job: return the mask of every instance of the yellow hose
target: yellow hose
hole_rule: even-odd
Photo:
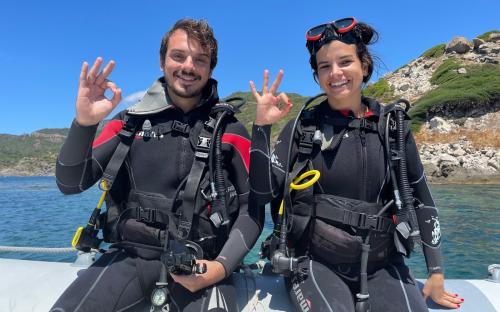
[[[303,190],[311,186],[316,182],[317,182],[320,177],[320,172],[317,170],[309,170],[294,179],[292,183],[290,183],[290,189],[299,190]],[[283,214],[284,205],[284,201],[282,200],[279,211],[279,216],[282,216]],[[300,184],[299,183],[303,180],[312,176],[312,178],[308,181],[304,183]]]

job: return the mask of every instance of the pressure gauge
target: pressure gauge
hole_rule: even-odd
[[[164,287],[160,287],[162,288],[156,288],[153,292],[151,296],[151,301],[154,306],[159,307],[163,306],[166,303],[167,299],[167,289]]]

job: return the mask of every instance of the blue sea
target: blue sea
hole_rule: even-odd
[[[100,192],[96,186],[82,194],[67,196],[60,193],[53,177],[0,177],[0,246],[70,247],[72,237],[77,227],[85,225],[99,198]],[[440,211],[441,230],[443,234],[443,249],[446,278],[454,278],[481,279],[487,277],[487,265],[500,262],[500,185],[431,185],[431,189]],[[55,254],[45,254],[0,252],[0,257],[48,261],[73,262],[77,253]],[[408,263],[417,278],[426,278],[425,261],[420,251],[413,254]],[[265,229],[254,249],[245,259],[246,264],[258,260],[258,250],[261,242],[272,230],[271,217],[267,215]]]

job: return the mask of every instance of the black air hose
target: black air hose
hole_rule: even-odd
[[[210,148],[211,148],[210,154],[214,155],[214,159],[209,161],[209,165],[211,184],[211,189],[213,197],[213,208],[215,212],[221,213],[222,220],[223,224],[228,221],[226,205],[226,192],[227,192],[222,164],[223,160],[222,151],[222,132],[223,128],[221,125],[228,112],[224,111],[217,117],[217,121],[214,128],[213,139],[214,137],[213,143]],[[212,168],[213,164],[215,164],[215,173]]]
[[[417,222],[413,207],[413,199],[412,192],[408,178],[406,155],[405,130],[404,127],[404,112],[401,110],[396,110],[396,124],[397,134],[396,138],[397,142],[397,147],[400,156],[398,173],[399,177],[399,187],[401,194],[403,209],[397,214],[399,222],[409,221],[410,226],[413,231],[418,229]]]

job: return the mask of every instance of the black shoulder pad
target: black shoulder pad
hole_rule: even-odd
[[[381,105],[381,116],[385,116],[390,113],[399,110],[403,111],[405,114],[405,119],[410,119],[409,115],[407,113],[410,107],[410,102],[404,99],[399,99],[395,101],[386,105]]]

